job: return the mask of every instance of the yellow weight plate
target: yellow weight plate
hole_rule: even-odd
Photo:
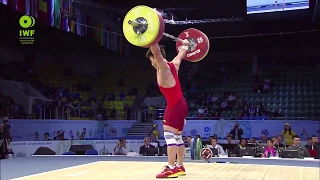
[[[127,13],[124,19],[123,24],[123,32],[126,39],[132,44],[136,46],[143,47],[147,47],[157,38],[160,28],[160,20],[156,11],[153,9],[147,6],[140,5],[133,8]],[[147,20],[148,26],[147,30],[142,34],[138,34],[134,31],[133,27],[129,24],[129,20],[133,21],[141,17]]]

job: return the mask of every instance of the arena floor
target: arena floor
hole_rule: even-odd
[[[56,156],[54,157],[43,156],[39,157],[33,157],[19,158],[1,161],[1,180],[7,180],[11,179],[18,180],[55,180],[59,179],[78,180],[147,180],[155,179],[155,175],[160,172],[161,169],[165,164],[166,157],[143,157],[85,156]],[[243,164],[227,163],[209,163],[202,161],[192,161],[188,160],[185,164],[187,175],[178,179],[211,180],[274,180],[281,179],[292,180],[316,180],[320,179],[320,168],[316,166],[319,162],[308,163],[297,160],[293,161],[285,160],[287,161],[277,160],[288,164],[287,166],[273,165],[258,165],[264,160],[245,160]],[[292,166],[296,163],[291,162],[297,162],[310,167]],[[267,160],[268,164],[278,164],[273,160]],[[253,161],[258,164],[248,164]]]

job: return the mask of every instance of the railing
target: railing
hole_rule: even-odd
[[[40,109],[40,113],[38,117],[40,119],[66,119],[66,120],[70,119],[71,115],[71,113],[70,108],[60,107],[62,108],[55,108],[41,107]],[[77,117],[77,111],[74,112],[74,117]],[[79,114],[79,118],[80,116],[80,112],[78,112]]]
[[[40,113],[37,117],[37,118],[42,119],[57,119],[62,120],[60,119],[69,120],[75,119],[92,120],[108,120],[106,119],[114,120],[126,120],[128,119],[126,114],[122,115],[116,115],[115,118],[108,118],[98,117],[94,109],[93,113],[94,112],[92,116],[88,117],[84,117],[82,116],[84,112],[82,112],[80,108],[74,109],[76,110],[71,110],[71,108],[61,107],[57,108],[41,107],[40,109]]]
[[[294,120],[311,120],[320,121],[320,117],[316,116],[318,117],[267,117],[266,120],[289,120],[287,119]],[[152,119],[155,120],[163,120],[164,113],[165,109],[155,109],[152,114]],[[186,120],[229,120],[231,119],[226,119],[223,117],[186,117]],[[230,120],[238,120],[237,118],[233,118]],[[245,119],[240,119],[243,120]],[[246,119],[249,120],[251,119]]]

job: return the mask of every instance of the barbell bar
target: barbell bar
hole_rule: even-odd
[[[134,27],[139,28],[145,25],[148,25],[146,24],[145,24],[138,22],[134,20],[129,20],[128,23],[129,24]],[[179,38],[164,32],[163,35],[167,37],[176,41],[184,42],[183,41],[183,40]],[[190,43],[192,43],[191,41]]]

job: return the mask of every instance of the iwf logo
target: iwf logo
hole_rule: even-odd
[[[19,23],[22,29],[19,32],[19,37],[21,44],[33,44],[35,42],[35,38],[33,37],[35,34],[35,30],[31,29],[34,27],[35,23],[35,19],[31,16],[30,16],[25,15],[20,18]]]

